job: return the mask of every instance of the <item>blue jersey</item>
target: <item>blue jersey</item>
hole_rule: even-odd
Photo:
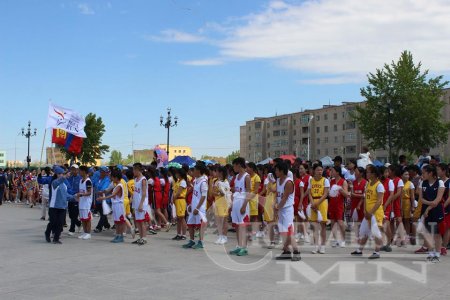
[[[424,200],[430,201],[434,201],[437,197],[440,185],[441,180],[436,180],[433,185],[430,185],[428,180],[427,180],[422,183],[422,193]],[[444,212],[443,208],[442,203],[439,203],[436,207],[430,210],[426,219],[429,222],[433,221],[434,222],[440,222],[444,217]],[[423,215],[428,207],[428,205],[424,204],[423,203],[421,214]]]

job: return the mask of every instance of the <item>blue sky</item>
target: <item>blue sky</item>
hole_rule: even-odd
[[[107,129],[104,142],[125,155],[131,153],[131,136],[134,124],[135,148],[147,148],[166,141],[166,131],[159,126],[159,117],[169,106],[180,119],[179,127],[172,129],[171,144],[191,146],[197,158],[203,154],[226,155],[239,148],[239,126],[256,116],[268,116],[347,101],[360,101],[359,88],[365,84],[365,74],[398,57],[403,49],[408,49],[434,74],[448,74],[450,69],[448,54],[450,50],[450,3],[439,0],[400,1],[394,4],[390,1],[324,0],[320,1],[192,0],[74,1],[10,1],[0,1],[0,93],[2,117],[0,121],[0,149],[8,151],[8,159],[13,159],[17,148],[17,160],[23,160],[26,155],[26,138],[16,135],[29,119],[38,130],[38,136],[32,140],[32,159],[39,159],[49,98],[56,104],[77,110],[83,114],[93,112],[103,118]]]

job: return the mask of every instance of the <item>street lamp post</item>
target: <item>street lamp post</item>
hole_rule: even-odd
[[[28,146],[27,163],[27,167],[29,170],[31,161],[30,152],[30,141],[31,137],[36,136],[37,132],[37,129],[35,128],[33,133],[32,134],[31,125],[31,120],[30,122],[29,120],[27,129],[22,128],[22,136],[26,136],[24,137],[27,138],[28,142]]]
[[[166,128],[167,130],[167,149],[166,147],[168,158],[169,156],[169,151],[170,133],[170,128],[178,125],[178,117],[175,116],[174,118],[174,122],[172,124],[172,119],[171,110],[169,107],[167,110],[167,115],[166,122],[164,122],[164,119],[162,115],[161,114],[160,120],[160,124],[161,126]]]
[[[388,117],[388,137],[389,155],[389,163],[392,163],[393,160],[392,155],[392,129],[391,118],[391,114],[393,114],[393,109],[391,106],[391,101],[389,100],[387,101]]]
[[[310,161],[310,147],[311,141],[310,143],[311,137],[311,124],[314,117],[315,116],[311,114],[308,122],[308,145],[307,156],[307,160]]]

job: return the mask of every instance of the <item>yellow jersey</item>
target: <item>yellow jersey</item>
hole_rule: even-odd
[[[375,206],[378,201],[378,193],[377,188],[378,190],[379,185],[381,185],[383,192],[382,194],[384,195],[384,188],[380,181],[376,181],[373,185],[369,182],[366,187],[365,196],[365,210],[366,212],[370,212],[374,206]],[[381,204],[375,212],[374,215],[377,221],[378,226],[382,226],[382,224],[384,217],[383,203],[381,203]]]
[[[173,195],[175,196],[179,191],[181,188],[181,192],[178,198],[179,199],[186,199],[187,193],[187,188],[182,188],[181,185],[182,181],[185,181],[183,180],[177,180],[173,185]],[[187,187],[187,183],[185,182],[186,187]]]
[[[310,192],[313,199],[319,199],[324,195],[325,189],[325,179],[323,176],[320,180],[316,181],[313,176],[311,179]]]

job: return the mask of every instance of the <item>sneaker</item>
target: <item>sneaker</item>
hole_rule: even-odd
[[[132,239],[135,239],[136,234],[134,228],[132,228],[131,231],[131,235]]]
[[[182,248],[187,249],[189,249],[196,245],[194,241],[190,240],[187,244],[183,245]]]
[[[187,240],[187,237],[185,236],[181,236],[180,240],[184,240],[182,241]]]
[[[382,247],[381,246],[380,251],[388,252],[392,252],[392,248],[388,245]]]
[[[139,240],[135,240],[135,241],[131,243],[136,245],[137,245],[137,243],[138,245],[141,239],[137,239]]]
[[[222,236],[219,236],[219,237],[215,242],[214,244],[217,245],[221,245],[223,239]]]
[[[83,236],[82,240],[87,240],[91,239],[91,234],[87,234]]]
[[[276,260],[292,260],[292,253],[288,251],[283,251],[280,255],[276,257]]]
[[[179,241],[181,238],[181,236],[177,235],[173,238],[171,239],[174,241]]]
[[[292,262],[296,262],[301,260],[300,252],[298,251],[294,251],[293,254],[291,262],[292,260]]]
[[[123,243],[124,241],[124,237],[122,236],[117,236],[117,238],[110,242],[115,243]]]
[[[369,260],[380,259],[380,254],[376,253],[374,253],[368,258]]]
[[[325,254],[325,246],[321,246],[319,250],[319,254]]]
[[[57,245],[61,245],[62,243],[62,242],[58,240],[59,241],[53,241],[53,244]]]
[[[157,232],[155,230],[151,229],[150,230],[149,228],[148,233],[152,235],[157,235]]]
[[[45,234],[45,239],[47,243],[51,243],[51,240],[50,235]]]
[[[416,238],[412,237],[410,239],[410,244],[412,245],[416,245],[417,241],[416,243]]]
[[[100,233],[103,231],[100,229],[96,228],[95,230],[94,228],[94,233]]]
[[[353,256],[362,256],[363,255],[362,251],[358,250],[356,250],[350,254]]]
[[[426,259],[426,261],[431,262],[431,261],[434,257],[434,255],[433,254],[429,254]]]
[[[310,252],[313,254],[318,254],[320,247],[318,246],[317,245],[315,249]]]
[[[83,233],[79,235],[78,238],[79,239],[83,239],[83,238],[86,234],[87,233]]]
[[[115,243],[116,241],[119,237],[120,236],[116,235],[113,240],[109,241],[112,243]]]
[[[334,240],[335,241],[331,241],[331,244],[332,248],[335,248],[339,246],[339,242]]]
[[[77,233],[80,233],[82,228],[81,226],[77,226]]]
[[[269,244],[268,249],[274,249],[276,247],[276,243],[272,241],[271,243],[270,241],[270,246]]]
[[[70,236],[74,236],[75,234],[75,232],[73,232],[69,231],[68,234]]]
[[[421,248],[415,251],[415,254],[424,254],[428,253],[428,248],[426,248],[422,246]]]
[[[166,226],[166,227],[165,231],[168,232],[169,232],[172,226],[172,224],[171,223],[167,223]]]
[[[339,243],[339,247],[342,248],[346,248],[346,243],[347,242],[343,241]]]
[[[309,234],[308,234],[304,236],[304,243],[311,243],[310,237]]]
[[[139,239],[137,244],[140,246],[142,246],[148,243],[147,242],[147,241],[143,239]]]
[[[441,250],[440,254],[441,252],[441,256],[447,256],[447,248],[443,247],[442,246]]]
[[[204,247],[202,241],[198,241],[198,242],[194,247],[193,245],[192,249],[196,250],[205,248]]]
[[[235,255],[242,257],[243,256],[247,256],[248,254],[248,250],[244,248],[239,249],[241,250]]]
[[[224,245],[228,243],[228,238],[226,236],[222,236],[222,240],[220,244],[220,245]]]
[[[237,247],[236,248],[228,253],[231,255],[236,255],[240,252],[241,248]]]
[[[439,263],[440,262],[440,258],[436,256],[433,256],[431,260],[429,261],[432,263]]]

